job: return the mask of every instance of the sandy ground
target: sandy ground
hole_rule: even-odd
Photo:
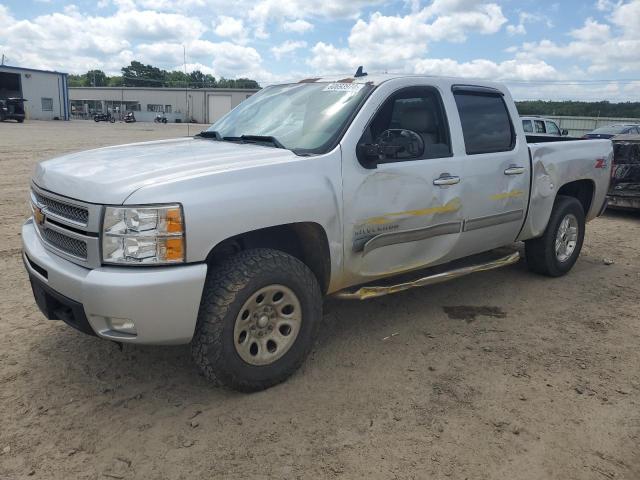
[[[59,322],[46,321],[36,308],[20,258],[20,225],[27,215],[28,180],[36,162],[62,153],[96,146],[186,135],[186,125],[31,122],[21,125],[0,122],[0,224],[4,239],[0,248],[0,478],[89,478],[190,479],[194,478],[555,479],[640,479],[640,215],[611,212],[589,224],[583,254],[571,274],[555,280],[529,274],[523,264],[366,302],[327,301],[321,336],[304,367],[284,385],[249,396],[210,386],[191,363],[188,347],[123,347],[78,333]]]

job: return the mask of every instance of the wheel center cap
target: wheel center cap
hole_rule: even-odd
[[[257,324],[259,328],[264,328],[268,325],[269,321],[269,317],[267,315],[263,315],[258,318]]]

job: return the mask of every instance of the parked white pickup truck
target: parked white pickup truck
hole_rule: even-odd
[[[31,186],[33,215],[22,227],[24,259],[38,305],[49,319],[60,319],[82,331],[113,341],[144,344],[191,344],[194,360],[208,378],[243,391],[259,390],[283,381],[297,369],[309,352],[322,316],[323,295],[364,299],[515,262],[518,250],[497,256],[483,253],[524,240],[527,264],[535,272],[558,277],[571,269],[581,250],[586,222],[603,212],[612,162],[612,144],[605,140],[528,144],[514,104],[505,86],[489,82],[424,76],[361,76],[317,78],[265,88],[235,108],[199,136],[103,148],[59,157],[38,164]]]

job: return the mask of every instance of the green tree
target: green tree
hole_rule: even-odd
[[[129,66],[121,68],[125,86],[144,87],[161,87],[164,85],[166,74],[167,72],[151,65],[145,65],[140,62],[133,60]]]
[[[235,80],[234,79],[235,88],[252,88],[259,89],[260,87],[258,83],[254,80],[246,78],[240,78]]]
[[[171,87],[179,87],[184,88],[188,85],[190,80],[190,76],[181,71],[170,71],[165,73],[164,77],[166,86]]]
[[[69,74],[68,77],[68,83],[70,87],[81,87],[86,86],[85,83],[86,78],[82,75],[73,74]]]
[[[108,77],[108,79],[107,86],[112,87],[119,87],[124,86],[124,81],[122,76],[111,76],[113,77]]]
[[[85,78],[85,85],[88,86],[99,87],[108,85],[108,78],[106,74],[101,70],[91,70],[82,76],[86,77]]]
[[[205,74],[199,70],[195,70],[189,74],[190,80],[190,86],[193,88],[211,88],[216,86],[216,80],[214,76],[209,74]]]
[[[547,115],[570,116],[609,117],[640,118],[640,102],[611,103],[607,101],[593,102],[567,101],[525,101],[515,102],[520,115]]]

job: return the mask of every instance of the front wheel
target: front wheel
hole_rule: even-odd
[[[558,196],[556,200],[545,232],[542,236],[525,242],[525,250],[527,263],[530,270],[537,273],[554,277],[561,276],[569,272],[577,260],[583,244],[585,229],[585,214],[581,203],[575,197]]]
[[[310,351],[322,316],[322,295],[316,278],[307,266],[297,259],[280,251],[269,249],[254,249],[240,252],[209,272],[204,289],[196,329],[192,343],[192,354],[195,361],[207,378],[234,389],[247,392],[262,390],[284,381],[298,369]]]

